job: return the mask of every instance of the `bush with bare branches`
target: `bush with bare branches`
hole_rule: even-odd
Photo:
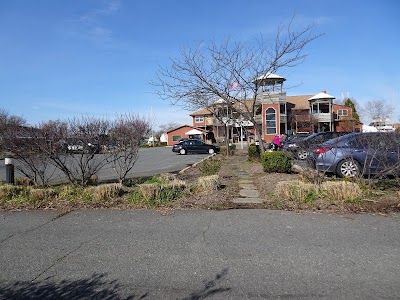
[[[119,182],[121,182],[126,179],[127,174],[131,171],[138,158],[138,152],[141,144],[144,138],[151,130],[151,124],[149,120],[131,113],[127,113],[117,117],[117,118],[112,125],[109,136],[109,143],[110,147],[107,148],[107,158],[118,178]]]

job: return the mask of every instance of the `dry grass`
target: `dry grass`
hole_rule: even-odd
[[[96,201],[108,200],[119,196],[122,190],[122,184],[120,183],[112,183],[110,184],[104,184],[97,186],[93,187],[93,196]]]
[[[279,199],[284,200],[302,203],[303,202],[309,202],[316,199],[312,199],[313,195],[317,195],[319,190],[318,186],[314,184],[310,183],[306,183],[302,181],[298,180],[292,181],[282,181],[277,183],[275,190],[275,194]]]
[[[360,188],[356,183],[343,181],[326,181],[321,184],[317,184],[297,180],[293,181],[286,181],[278,182],[275,191],[275,195],[282,200],[292,201],[302,203],[312,202],[318,199],[322,199],[331,203],[350,202],[354,202],[362,196],[362,192]]]
[[[198,178],[198,184],[201,190],[204,191],[214,191],[218,190],[218,189],[221,184],[221,180],[220,176],[216,174],[217,175],[202,176]]]
[[[385,213],[400,212],[400,192],[398,185],[389,190],[385,188],[373,189],[351,181],[344,181],[323,177],[318,173],[291,174],[279,173],[267,173],[263,172],[261,163],[255,161],[249,162],[246,154],[241,154],[239,150],[236,155],[226,158],[221,158],[221,167],[217,175],[204,176],[199,168],[193,167],[181,174],[176,175],[167,173],[154,177],[141,184],[136,184],[130,187],[119,184],[107,184],[83,188],[79,186],[68,185],[49,188],[35,188],[27,186],[0,185],[0,209],[54,208],[59,209],[90,208],[152,208],[173,210],[178,209],[219,209],[242,208],[231,201],[238,196],[240,189],[239,185],[240,179],[238,173],[248,173],[248,178],[256,187],[264,201],[262,205],[250,206],[246,208],[260,208],[294,210],[313,210],[311,211]]]
[[[37,201],[48,200],[53,200],[55,199],[57,194],[55,190],[50,188],[33,188],[29,190],[30,192],[30,196],[33,201]]]
[[[325,194],[326,198],[333,202],[339,201],[340,202],[353,202],[359,199],[362,195],[362,191],[359,186],[359,185],[353,182],[341,181],[327,181],[322,183],[321,188],[321,192]]]
[[[160,185],[155,183],[150,183],[146,184],[147,183],[138,185],[138,189],[142,194],[144,199],[152,199],[156,197],[157,191],[158,190],[159,190]]]

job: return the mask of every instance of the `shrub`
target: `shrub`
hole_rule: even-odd
[[[222,161],[217,159],[208,159],[210,160],[205,160],[201,162],[197,165],[202,175],[206,176],[213,175],[218,173],[222,165]]]
[[[260,154],[258,150],[257,152],[257,148],[255,144],[253,143],[254,144],[250,144],[248,148],[248,159],[251,160],[258,160],[260,158]]]
[[[290,173],[291,171],[292,165],[292,161],[290,157],[284,152],[277,151],[275,152],[265,152],[261,153],[261,160],[263,167],[264,172],[270,173],[274,172],[283,173]]]

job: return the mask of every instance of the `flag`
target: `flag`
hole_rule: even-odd
[[[241,85],[237,82],[233,82],[231,85],[231,88],[232,90]]]

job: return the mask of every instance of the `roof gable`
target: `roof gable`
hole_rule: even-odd
[[[168,131],[167,130],[167,134],[173,131],[175,131],[181,128],[187,127],[193,129],[201,131],[204,133],[207,133],[208,131],[203,129],[203,128],[193,126],[189,125],[181,125],[181,126],[174,128]]]

